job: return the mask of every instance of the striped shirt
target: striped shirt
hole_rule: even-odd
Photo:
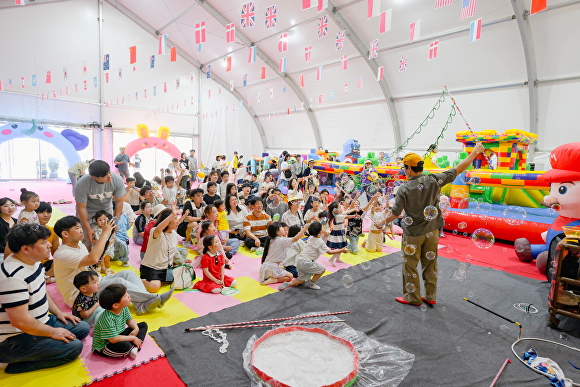
[[[259,216],[255,216],[253,212],[246,216],[243,224],[246,231],[250,231],[257,237],[263,237],[267,236],[267,227],[271,220],[270,216],[263,212]]]
[[[0,266],[0,342],[11,336],[22,333],[21,330],[11,325],[6,310],[23,305],[28,305],[28,312],[31,317],[35,318],[42,323],[46,323],[49,319],[49,306],[46,292],[45,281],[45,272],[43,266],[38,262],[33,265],[27,265],[10,255]]]
[[[96,323],[94,328],[92,350],[100,351],[109,343],[108,339],[112,338],[121,334],[126,328],[128,323],[132,318],[132,317],[128,308],[124,307],[119,315],[107,310],[103,312]]]

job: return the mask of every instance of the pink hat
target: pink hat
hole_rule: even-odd
[[[557,182],[576,181],[580,180],[580,142],[571,143],[560,146],[554,149],[550,155],[550,162],[552,169],[548,171],[543,175],[543,179],[548,182]]]

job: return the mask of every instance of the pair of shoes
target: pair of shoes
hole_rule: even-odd
[[[290,287],[290,282],[285,282],[281,284],[278,288],[279,291],[281,291],[289,287]]]
[[[139,349],[137,347],[133,347],[135,348],[132,348],[129,354],[129,357],[132,359],[136,359],[138,352]]]
[[[175,289],[171,288],[170,291],[164,293],[160,295],[159,294],[160,303],[158,307],[161,308],[165,305],[165,304],[171,297]]]
[[[160,297],[156,297],[149,300],[138,305],[136,309],[137,309],[137,315],[142,315],[151,312],[157,308],[160,305],[161,301]]]
[[[421,297],[422,301],[428,304],[432,305],[436,305],[437,302],[434,299],[433,301],[425,299],[424,297]]]
[[[445,237],[445,235],[443,231],[440,232],[440,237]]]
[[[418,306],[422,305],[422,303],[416,304],[411,303],[407,301],[406,300],[404,297],[396,297],[395,300],[400,303],[409,305]]]
[[[321,289],[320,286],[319,286],[313,282],[310,282],[310,283],[306,285],[306,287],[312,289],[316,290],[320,290]]]
[[[225,269],[227,269],[231,270],[232,269],[231,265],[227,264],[223,267],[225,267]]]
[[[130,267],[130,266],[129,262],[124,262],[122,265],[122,267]]]

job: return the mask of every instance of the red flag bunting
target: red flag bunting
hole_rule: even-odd
[[[137,59],[137,57],[136,46],[133,46],[129,48],[130,52],[130,64],[132,64],[136,63]]]

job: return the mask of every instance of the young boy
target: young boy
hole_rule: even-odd
[[[304,220],[305,222],[318,221],[318,217],[320,212],[322,212],[322,208],[321,210],[320,205],[321,204],[319,198],[313,196],[311,201],[311,205],[312,207],[308,210],[306,212],[304,216]]]
[[[205,194],[203,198],[205,203],[208,205],[213,204],[216,200],[220,199],[219,195],[217,193],[217,185],[215,182],[211,181],[207,183],[207,194]]]
[[[99,304],[97,295],[100,285],[99,276],[95,271],[89,270],[80,272],[74,277],[73,282],[74,286],[80,291],[74,302],[72,308],[72,314],[86,321],[90,326],[94,325],[104,310]]]
[[[152,205],[149,201],[145,200],[140,203],[140,210],[141,214],[137,218],[134,224],[132,235],[134,243],[138,245],[143,245],[143,238],[144,230],[146,225],[151,219],[152,209],[153,209]]]
[[[162,177],[161,176],[162,184],[162,190],[163,198],[167,201],[165,205],[167,208],[171,208],[177,204],[177,192],[179,188],[175,181],[180,181],[183,173],[183,169],[179,169],[176,177],[175,178],[171,175],[164,176],[164,171],[165,170],[161,169]]]
[[[121,284],[111,284],[101,291],[99,298],[99,303],[104,310],[97,322],[94,329],[92,351],[104,357],[120,358],[128,356],[135,359],[145,337],[148,329],[147,323],[143,322],[137,323],[132,317],[127,306],[131,303],[131,298],[125,286]]]
[[[281,264],[288,272],[292,273],[293,277],[296,278],[298,277],[298,272],[296,266],[296,260],[298,256],[303,250],[306,244],[302,239],[297,240],[299,241],[294,242],[291,246],[286,252],[286,258]],[[301,228],[297,225],[293,225],[288,228],[288,237],[292,238],[300,232]]]
[[[47,241],[51,243],[51,255],[55,255],[54,254],[60,245],[60,240],[55,233],[53,227],[47,226],[50,221],[52,213],[52,208],[50,203],[41,201],[38,208],[34,211],[37,213],[40,224],[46,227],[50,230],[51,234]],[[41,262],[45,270],[45,277],[46,283],[51,283],[55,282],[54,271],[52,264],[53,264],[53,259],[47,259]]]
[[[219,185],[218,195],[223,199],[225,200],[226,195],[227,197],[226,190],[227,186],[229,183],[229,173],[226,169],[226,171],[222,171],[220,174],[221,182]]]
[[[140,199],[139,190],[135,186],[136,179],[133,177],[126,177],[126,193],[125,200],[131,207],[133,211],[139,211],[139,203]]]
[[[144,256],[147,249],[148,242],[150,231],[155,225],[155,218],[166,208],[163,204],[159,204],[152,208],[152,216],[149,221],[149,222],[145,224],[143,234],[143,243],[140,250],[140,257],[142,260]]]

